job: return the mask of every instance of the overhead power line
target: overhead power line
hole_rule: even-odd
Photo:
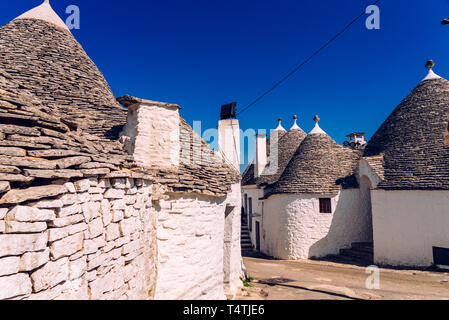
[[[362,17],[366,14],[365,10],[354,19],[340,31],[329,40],[322,46],[318,49],[310,56],[302,62],[290,72],[261,95],[248,105],[236,114],[239,115],[243,113],[250,108],[256,104],[266,96],[269,94],[298,71],[311,60],[322,51],[332,43],[340,36],[346,31]],[[376,0],[372,5],[376,5],[380,0]]]

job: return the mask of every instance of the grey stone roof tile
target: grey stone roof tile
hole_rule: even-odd
[[[365,148],[364,157],[370,157],[383,155],[383,180],[379,183],[378,188],[389,190],[449,190],[449,147],[444,141],[448,126],[449,102],[449,81],[440,78],[422,81],[398,106],[376,132]]]

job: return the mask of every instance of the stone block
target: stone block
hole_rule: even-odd
[[[47,229],[47,224],[44,222],[26,222],[8,221],[9,220],[5,221],[5,229],[4,233],[28,233],[41,232]]]
[[[6,192],[10,190],[10,182],[6,181],[1,181],[0,184],[0,193],[2,193]]]
[[[21,255],[25,253],[25,252],[40,251],[45,249],[47,244],[48,236],[47,231],[42,233],[32,234],[8,234],[0,235],[0,257],[6,256]]]
[[[73,205],[66,206],[62,208],[60,208],[57,212],[57,217],[60,218],[61,218],[73,215],[78,214],[81,212],[81,206],[78,204],[71,204]]]
[[[27,189],[16,189],[8,191],[0,200],[0,204],[18,204],[27,201],[56,196],[68,192],[65,186],[57,185],[46,185],[48,186],[31,187]]]
[[[4,219],[4,218],[6,215],[9,209],[7,208],[0,208],[0,220]]]
[[[79,203],[79,195],[75,194],[63,194],[59,199],[63,204],[65,206],[71,205]]]
[[[20,257],[3,257],[5,258],[0,258],[0,277],[15,274],[19,272],[19,269]]]
[[[53,209],[62,208],[64,205],[62,201],[58,199],[54,200],[43,200],[36,202],[30,205],[33,207],[41,209]]]
[[[54,287],[60,283],[68,280],[69,274],[69,258],[63,258],[56,261],[51,261],[46,264],[41,268],[31,274],[31,278],[33,286],[33,291],[37,292]]]
[[[112,208],[114,210],[125,210],[126,208],[126,200],[124,199],[118,199],[120,200],[115,200],[111,202]]]
[[[81,222],[84,221],[84,216],[81,214],[77,214],[70,216],[61,218],[57,218],[49,223],[49,226],[58,228],[63,227],[70,225],[76,224]]]
[[[104,228],[102,219],[100,218],[96,218],[90,222],[88,226],[89,234],[89,238],[91,239],[95,238],[99,236],[104,233],[103,232]]]
[[[87,264],[86,257],[84,256],[79,259],[70,262],[69,265],[69,280],[74,280],[80,278],[86,271],[87,273]]]
[[[54,220],[56,216],[53,210],[45,209],[39,209],[27,206],[16,206],[6,215],[5,219],[9,221],[28,222],[42,222]]]
[[[106,199],[122,199],[125,195],[125,191],[122,189],[118,189],[110,188],[105,192],[104,197]]]
[[[116,239],[120,237],[120,235],[119,224],[115,223],[111,223],[106,229],[106,239],[107,241],[111,241]]]
[[[115,223],[122,221],[124,218],[124,211],[120,210],[113,210],[113,213],[112,222],[116,222]]]
[[[19,271],[24,272],[28,272],[38,268],[45,264],[49,261],[49,257],[50,251],[47,247],[44,251],[36,252],[28,252],[21,256],[20,258]]]
[[[90,187],[90,183],[89,179],[85,179],[77,181],[74,184],[75,188],[77,192],[84,192],[88,191]]]
[[[82,209],[85,219],[86,222],[88,222],[97,217],[100,216],[100,208],[101,206],[100,202],[87,202],[82,205]]]
[[[30,277],[24,273],[20,273],[15,275],[0,277],[0,300],[12,298],[17,296],[30,295],[32,291],[32,287]]]
[[[64,182],[64,186],[67,188],[68,192],[72,193],[76,193],[76,189],[73,183],[69,182],[65,183]]]
[[[81,232],[54,242],[50,245],[50,252],[52,260],[57,260],[62,257],[66,257],[71,255],[81,250],[83,247],[84,234]]]
[[[120,222],[120,231],[122,236],[130,235],[131,234],[137,230],[138,220],[137,218],[127,218],[129,219],[124,219],[124,220]]]

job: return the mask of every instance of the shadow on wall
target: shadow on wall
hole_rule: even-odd
[[[309,258],[321,258],[333,254],[339,254],[340,249],[349,248],[353,242],[372,242],[373,237],[372,224],[371,204],[370,197],[370,186],[369,181],[361,181],[361,189],[342,190],[337,203],[327,235],[312,245],[309,250]]]

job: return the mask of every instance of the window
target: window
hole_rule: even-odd
[[[320,213],[332,213],[331,200],[330,198],[321,198],[320,197],[319,202]]]

